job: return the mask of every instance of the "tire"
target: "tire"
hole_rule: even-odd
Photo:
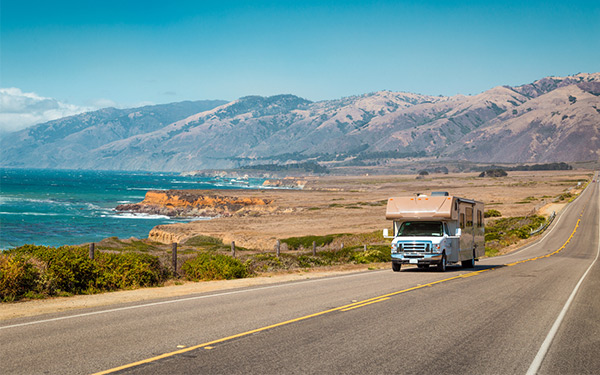
[[[401,264],[400,263],[396,263],[392,262],[392,270],[395,272],[400,272],[401,268]]]
[[[475,262],[475,257],[473,252],[471,259],[463,261],[461,261],[461,264],[463,268],[474,268]]]
[[[447,267],[446,261],[446,257],[445,253],[442,254],[442,258],[440,262],[437,266],[437,271],[441,272],[445,272],[446,270],[446,265]]]

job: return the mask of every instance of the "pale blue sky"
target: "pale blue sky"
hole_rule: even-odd
[[[0,88],[14,87],[26,92],[78,106],[96,107],[104,103],[131,106],[143,103],[161,103],[185,100],[216,99],[232,100],[247,95],[293,94],[312,100],[332,99],[386,89],[435,95],[476,94],[501,84],[519,85],[547,76],[600,71],[600,1],[280,1],[81,1],[41,1],[1,0],[1,47]]]

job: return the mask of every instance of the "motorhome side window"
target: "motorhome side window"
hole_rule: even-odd
[[[465,227],[465,215],[464,213],[460,213],[460,222],[459,224],[461,229],[464,229]]]
[[[466,226],[469,227],[473,227],[473,208],[471,207],[466,207]]]
[[[477,211],[477,227],[483,227],[483,218],[482,211],[478,210]]]

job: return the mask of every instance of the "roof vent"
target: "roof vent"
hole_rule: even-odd
[[[431,196],[449,196],[449,193],[447,192],[442,191],[438,191],[436,192],[432,192]]]

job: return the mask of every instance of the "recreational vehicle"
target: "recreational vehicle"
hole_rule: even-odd
[[[401,269],[401,264],[413,264],[425,269],[434,264],[439,271],[445,271],[447,265],[460,264],[464,267],[470,268],[474,267],[474,262],[485,253],[484,238],[484,203],[473,200],[451,196],[447,192],[434,192],[429,196],[420,194],[404,197],[393,197],[388,199],[386,214],[386,219],[393,220],[393,236],[389,235],[388,229],[384,229],[383,233],[385,238],[393,238],[391,245],[392,269],[397,272]]]

